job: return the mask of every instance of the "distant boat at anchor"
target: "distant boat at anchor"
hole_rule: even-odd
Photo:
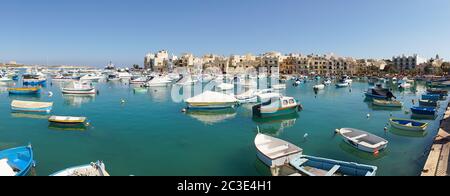
[[[67,86],[62,88],[62,93],[65,94],[96,94],[96,91],[94,87],[90,84],[86,82],[80,82],[76,81],[71,83]]]

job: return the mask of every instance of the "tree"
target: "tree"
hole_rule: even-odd
[[[444,73],[444,74],[448,74],[450,71],[450,62],[444,62],[443,64],[442,62],[441,68]]]

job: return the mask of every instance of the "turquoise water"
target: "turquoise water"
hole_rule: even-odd
[[[111,175],[201,175],[214,176],[269,175],[268,169],[257,160],[255,148],[253,142],[258,126],[262,132],[287,140],[303,148],[305,154],[379,166],[378,175],[419,175],[427,156],[427,152],[438,127],[438,120],[424,120],[431,123],[426,133],[412,135],[407,132],[392,130],[385,132],[384,128],[390,116],[409,118],[411,114],[404,113],[412,104],[410,99],[419,98],[425,87],[420,85],[415,87],[417,94],[410,90],[393,93],[406,104],[403,110],[387,110],[372,107],[364,98],[363,93],[369,87],[367,83],[354,83],[350,92],[349,88],[336,89],[333,85],[315,95],[312,87],[315,83],[311,82],[295,87],[289,85],[285,93],[300,100],[305,109],[300,114],[269,120],[252,120],[251,105],[242,105],[235,111],[226,111],[218,113],[182,113],[183,103],[173,102],[171,98],[171,88],[154,88],[146,93],[134,93],[132,88],[122,83],[97,83],[99,93],[96,97],[62,96],[57,83],[48,84],[40,97],[10,97],[6,91],[6,87],[0,87],[0,149],[33,143],[37,165],[34,175],[47,175],[62,169],[103,159]],[[45,115],[13,114],[10,110],[10,103],[12,99],[48,101],[54,101],[53,115],[87,116],[92,125],[84,130],[50,126]],[[390,142],[388,148],[377,156],[358,151],[344,143],[340,137],[334,135],[334,129],[343,127],[350,127],[365,130],[385,138]],[[53,98],[46,95],[47,91],[53,91]],[[121,105],[121,99],[126,99],[125,103]],[[307,132],[308,138],[303,137]]]

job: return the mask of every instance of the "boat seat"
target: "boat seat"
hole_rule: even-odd
[[[325,176],[330,176],[334,175],[337,171],[338,169],[339,171],[340,167],[339,165],[334,165],[332,169],[330,171],[329,170]]]
[[[15,170],[8,164],[8,160],[6,159],[1,159],[0,162],[0,176],[15,176],[16,174],[17,173],[13,171]]]
[[[349,139],[356,140],[360,139],[369,135],[367,135],[367,134],[363,134],[352,138]]]
[[[289,149],[289,146],[287,145],[280,145],[282,146],[278,146],[273,148],[268,148],[268,151],[267,149],[266,153],[271,154],[278,153],[285,150]]]

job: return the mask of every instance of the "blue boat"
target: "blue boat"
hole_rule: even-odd
[[[411,110],[413,114],[422,115],[430,115],[434,116],[436,114],[436,110],[435,108],[425,107],[412,107]]]
[[[19,147],[0,151],[0,176],[27,176],[30,171],[33,166],[34,168],[33,151],[31,145],[27,146]]]
[[[391,118],[389,121],[390,125],[398,129],[400,129],[410,131],[425,131],[428,126],[428,123],[426,123],[418,121],[406,119],[395,118]]]
[[[441,95],[437,94],[424,94],[423,96],[422,94],[422,99],[424,100],[428,100],[437,101],[441,99]]]
[[[341,161],[323,158],[304,155],[300,155],[300,156],[290,161],[290,165],[300,172],[300,175],[315,176],[376,176],[377,166],[366,165],[350,162]]]
[[[40,91],[41,90],[40,87],[25,87],[21,88],[8,88],[8,90],[9,94],[18,95],[31,95],[38,94]]]

